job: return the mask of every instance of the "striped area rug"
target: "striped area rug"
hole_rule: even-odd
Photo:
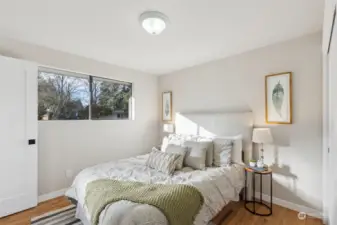
[[[52,211],[37,217],[32,218],[31,223],[31,225],[82,225],[81,221],[80,220],[75,218],[76,209],[76,205],[72,205],[65,207],[58,210]]]

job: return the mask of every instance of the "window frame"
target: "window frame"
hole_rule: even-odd
[[[134,95],[133,97],[134,91],[133,92],[134,86],[133,82],[130,82],[113,79],[105,77],[91,75],[83,73],[76,72],[59,69],[52,68],[48,67],[40,66],[38,68],[38,77],[41,72],[48,73],[58,74],[59,75],[78,78],[87,79],[89,84],[89,106],[88,119],[71,119],[43,120],[37,120],[40,121],[123,121],[134,120]],[[113,83],[126,84],[131,86],[131,94],[128,102],[129,106],[128,111],[128,117],[127,119],[123,118],[115,119],[92,119],[92,111],[93,97],[92,86],[94,79],[105,81]]]

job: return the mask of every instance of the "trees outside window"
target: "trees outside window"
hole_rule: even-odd
[[[62,72],[54,72],[39,71],[38,80],[38,120],[85,120],[89,119],[102,120],[125,119],[129,119],[129,101],[132,96],[132,84],[130,83],[122,82],[106,79],[89,76],[80,76],[76,75],[72,76],[68,74],[62,74]]]
[[[99,78],[93,77],[92,86],[92,105],[91,103],[92,109],[92,119],[129,119],[129,100],[132,95],[132,85],[129,83],[117,83],[110,80]]]

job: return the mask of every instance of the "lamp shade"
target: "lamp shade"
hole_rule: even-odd
[[[174,131],[174,124],[164,124],[163,127],[163,132],[169,133],[173,133]]]
[[[254,143],[267,144],[269,144],[273,142],[273,140],[270,129],[268,128],[255,128],[253,131],[253,135],[252,140]]]

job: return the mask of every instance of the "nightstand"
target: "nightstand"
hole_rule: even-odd
[[[264,216],[268,216],[272,215],[272,170],[268,168],[268,170],[264,171],[258,171],[253,169],[249,167],[245,167],[245,187],[244,202],[246,210],[255,215]],[[263,177],[266,177],[270,179],[270,200],[269,204],[263,201],[262,200],[262,190],[263,186],[262,185],[262,181]],[[247,195],[247,189],[248,189],[247,185],[248,173],[252,173],[252,177],[253,195],[252,200],[248,200]],[[257,199],[255,195],[256,195],[255,185],[256,175],[260,175],[260,199]],[[258,213],[256,209],[256,204],[266,208],[268,211],[268,213]],[[254,206],[251,208],[247,207],[250,203]]]

